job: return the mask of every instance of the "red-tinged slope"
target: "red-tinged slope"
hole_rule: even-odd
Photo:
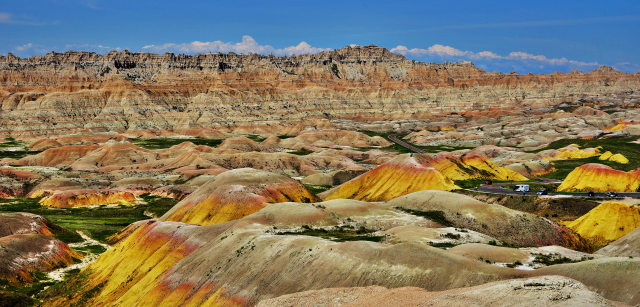
[[[47,235],[37,234],[17,234],[7,236],[0,238],[0,279],[6,279],[12,284],[17,285],[33,281],[32,271],[39,271],[43,272],[50,271],[56,268],[66,266],[74,263],[74,259],[80,259],[82,256],[69,248],[65,243]]]
[[[42,234],[51,236],[53,235],[52,230],[61,230],[61,228],[51,222],[47,219],[41,216],[29,213],[0,213],[0,237],[3,237],[16,234]]]
[[[287,202],[293,201],[298,202],[313,202],[318,200],[316,196],[309,192],[304,185],[288,177],[259,170],[244,168],[224,172],[202,186],[176,205],[162,217],[160,221],[178,221],[190,224],[206,225],[227,222],[253,213],[265,207],[270,203]]]

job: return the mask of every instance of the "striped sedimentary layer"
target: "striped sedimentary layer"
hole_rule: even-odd
[[[66,266],[74,263],[74,259],[78,259],[82,256],[69,248],[66,244],[52,237],[54,232],[58,233],[64,230],[43,217],[28,213],[0,213],[0,279],[6,279],[10,284],[19,285],[34,281],[33,271],[47,272],[56,268]]]
[[[440,190],[447,191],[458,189],[453,180],[490,179],[526,181],[527,178],[509,169],[497,166],[482,156],[474,154],[466,155],[461,157],[445,153],[435,155],[423,154],[401,155],[382,165],[343,184],[336,188],[326,192],[322,196],[327,200],[342,198],[346,198],[370,201],[385,201],[414,192],[425,190]]]
[[[357,46],[327,52],[288,57],[210,53],[191,56],[187,55],[117,52],[113,51],[103,55],[85,52],[50,53],[46,55],[22,59],[12,55],[0,56],[0,133],[7,135],[33,135],[64,134],[82,129],[119,131],[153,129],[186,129],[223,126],[228,127],[265,125],[285,128],[293,123],[315,125],[311,120],[341,119],[372,120],[378,119],[429,118],[433,112],[449,112],[482,107],[547,106],[574,99],[578,95],[599,95],[639,89],[640,75],[620,73],[606,66],[590,72],[555,73],[546,75],[487,73],[468,62],[458,63],[429,64],[408,60],[381,47]]]
[[[578,167],[568,174],[566,178],[563,182],[557,189],[559,191],[565,191],[569,192],[582,191],[607,192],[611,191],[620,192],[636,192],[640,186],[640,169],[628,172],[619,171],[603,164],[590,163]]]
[[[316,196],[308,191],[304,185],[288,177],[267,172],[248,168],[229,170],[219,175],[196,190],[176,205],[161,218],[162,221],[177,221],[192,224],[205,225],[222,223],[244,217],[258,211],[271,203],[288,202],[311,202],[319,200]]]

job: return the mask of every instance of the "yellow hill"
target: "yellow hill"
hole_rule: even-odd
[[[566,178],[557,190],[570,192],[581,191],[608,192],[608,191],[623,192],[636,192],[640,184],[640,170],[625,172],[614,169],[605,165],[592,163],[580,166],[573,170]]]
[[[347,198],[368,201],[386,201],[404,195],[423,190],[437,190],[448,191],[460,188],[451,180],[486,179],[527,181],[528,179],[516,172],[503,167],[499,167],[480,155],[468,155],[461,158],[445,153],[436,155],[424,154],[401,155],[386,163],[342,185],[327,194],[326,200],[342,198]]]
[[[626,157],[621,154],[613,154],[609,151],[607,151],[599,157],[599,160],[604,161],[606,160],[615,162],[623,164],[627,164],[629,161]]]
[[[605,202],[596,207],[583,216],[568,225],[568,228],[572,229],[583,237],[589,239],[601,238],[607,241],[613,241],[622,237],[633,230],[640,225],[640,207],[618,202]]]

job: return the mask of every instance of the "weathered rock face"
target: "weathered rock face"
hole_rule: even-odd
[[[71,51],[21,59],[10,54],[6,57],[0,56],[0,134],[18,136],[64,134],[81,129],[118,131],[152,129],[187,129],[208,127],[275,126],[281,131],[294,123],[327,127],[327,119],[350,119],[365,121],[380,119],[430,118],[432,113],[458,111],[471,108],[525,106],[541,107],[578,99],[582,95],[601,95],[639,89],[640,75],[620,73],[606,66],[591,72],[554,73],[547,75],[487,73],[468,62],[456,63],[430,64],[412,61],[380,47],[347,47],[329,52],[287,57],[210,53],[191,56],[186,55],[119,52],[112,51],[104,55]]]

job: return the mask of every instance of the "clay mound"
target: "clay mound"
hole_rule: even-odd
[[[39,202],[42,206],[57,208],[68,208],[81,207],[95,205],[113,204],[130,205],[137,201],[136,196],[129,192],[113,190],[83,190],[74,190],[56,191],[49,195],[42,198]]]
[[[505,167],[520,174],[527,177],[535,177],[544,175],[554,171],[555,169],[552,164],[547,161],[529,161],[531,162],[513,163]]]
[[[448,250],[449,252],[473,259],[483,258],[482,259],[491,261],[493,263],[497,262],[500,263],[513,263],[517,261],[526,262],[529,258],[529,253],[517,249],[476,243],[470,243],[456,246]]]
[[[475,242],[488,243],[491,241],[496,241],[494,238],[471,230],[462,229],[458,229],[451,227],[437,226],[440,228],[428,228],[412,225],[408,225],[404,226],[399,226],[385,231],[384,233],[391,236],[388,241],[393,243],[408,242],[413,242],[425,244],[434,243],[444,243],[461,244]]]
[[[606,160],[615,162],[623,164],[628,164],[629,160],[621,154],[613,154],[612,152],[608,151],[607,151],[598,158],[600,160]]]
[[[570,192],[581,191],[607,192],[611,191],[620,192],[636,192],[640,184],[640,170],[628,172],[619,171],[605,165],[600,164],[590,163],[578,167],[568,174],[566,178],[557,190]]]
[[[611,243],[605,247],[597,251],[596,254],[605,256],[614,257],[640,257],[640,227],[638,227],[619,239]]]
[[[294,149],[300,149],[306,146],[327,147],[332,147],[336,145],[342,146],[359,147],[390,146],[392,143],[378,136],[370,137],[360,132],[341,130],[322,130],[318,131],[311,131],[305,132],[293,138],[284,139],[279,142],[279,146],[282,147]]]
[[[320,195],[326,199],[349,198],[368,201],[385,201],[414,192],[424,190],[441,190],[448,191],[460,188],[451,180],[481,179],[528,180],[527,178],[511,170],[497,166],[489,161],[485,157],[474,154],[466,155],[460,158],[447,153],[434,155],[426,154],[400,155],[388,162],[366,173],[355,178],[336,188]]]
[[[574,279],[579,281],[589,288],[608,299],[628,304],[633,306],[640,303],[640,294],[637,287],[640,282],[640,259],[636,258],[631,259],[626,257],[622,258],[607,258],[591,260],[572,264],[554,265],[541,268],[534,271],[536,275],[559,275]]]
[[[18,234],[41,234],[51,236],[53,235],[52,231],[59,231],[63,229],[41,216],[29,213],[0,213],[0,237]]]
[[[231,149],[242,151],[244,152],[261,151],[265,148],[260,144],[246,137],[236,137],[232,138],[227,138],[216,148],[224,150]]]
[[[421,161],[407,155],[402,155],[376,168],[345,183],[334,190],[330,190],[326,195],[325,200],[345,198],[368,201],[385,201],[414,192],[424,190],[453,190],[459,188],[448,178],[435,168],[422,165]]]
[[[47,272],[59,267],[67,266],[73,264],[75,259],[80,259],[82,256],[69,248],[66,244],[56,239],[46,235],[38,234],[17,234],[0,238],[0,278],[8,280],[10,284],[18,285],[35,280],[31,274],[34,271]]]
[[[540,152],[539,155],[546,156],[544,159],[549,160],[557,160],[574,159],[578,159],[587,158],[600,155],[599,148],[590,148],[580,149],[580,146],[576,144],[572,144],[565,147],[561,148],[557,150],[552,150]]]
[[[103,171],[108,171],[122,167],[136,164],[140,164],[156,160],[156,154],[149,150],[130,143],[108,143],[101,146],[95,150],[78,159],[69,165],[69,169],[74,170],[97,170],[100,168],[104,167]]]
[[[616,240],[624,236],[640,226],[640,206],[636,205],[629,205],[625,203],[617,202],[604,202],[593,209],[583,216],[569,224],[568,227],[587,239],[602,239],[608,242]]]
[[[307,176],[316,173],[315,166],[304,158],[293,154],[284,153],[247,152],[249,153],[221,154],[214,154],[204,155],[203,158],[214,164],[227,169],[252,168],[277,173],[285,174],[294,177],[302,175]]]
[[[576,115],[587,116],[610,116],[605,112],[586,106],[582,106],[573,111],[572,113]]]
[[[316,196],[312,194],[300,183],[287,177],[259,170],[245,168],[224,172],[198,189],[167,212],[160,220],[165,221],[180,221],[185,223],[202,225],[222,223],[243,217],[262,209],[270,203],[294,201],[299,202],[313,202],[318,200]]]
[[[575,280],[559,276],[543,276],[541,277],[511,280],[489,283],[484,285],[438,292],[429,292],[421,288],[409,287],[390,289],[378,286],[350,288],[332,288],[308,291],[280,296],[276,298],[260,301],[257,307],[288,306],[317,306],[330,307],[334,306],[353,307],[378,306],[382,307],[419,306],[535,306],[628,306],[624,304],[608,300]]]
[[[53,139],[47,139],[49,138],[45,139],[42,139],[37,141],[33,143],[28,146],[29,150],[34,151],[43,151],[52,148],[62,147],[63,145]]]
[[[40,178],[43,176],[40,174],[28,171],[8,168],[0,168],[0,176],[3,176],[15,179],[19,181],[27,181]]]
[[[514,210],[498,205],[484,203],[468,196],[442,191],[421,191],[396,198],[386,203],[387,206],[419,211],[441,211],[446,219],[456,227],[473,230],[490,236],[502,241],[522,246],[536,246],[557,245],[580,250],[589,250],[584,242],[567,229],[539,216]]]
[[[60,168],[68,166],[80,158],[101,147],[97,145],[83,145],[81,146],[67,146],[48,149],[43,152],[36,155],[28,156],[17,161],[15,164],[25,166],[45,166],[58,167]]]

